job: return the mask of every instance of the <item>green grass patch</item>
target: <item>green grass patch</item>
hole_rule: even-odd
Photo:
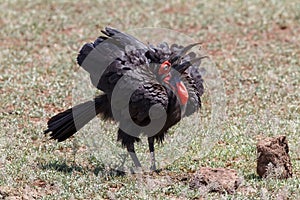
[[[282,198],[298,199],[300,194],[300,151],[299,147],[300,101],[300,25],[300,3],[296,1],[234,1],[226,2],[172,1],[167,3],[163,1],[114,1],[110,2],[98,1],[89,2],[60,0],[55,2],[43,1],[4,0],[0,4],[0,127],[0,197],[39,199],[188,199],[203,197],[209,199],[271,199]],[[188,150],[173,163],[163,168],[160,174],[125,175],[108,169],[87,150],[82,132],[75,139],[59,144],[48,140],[42,134],[48,118],[58,112],[72,105],[72,94],[74,75],[79,68],[75,61],[78,51],[83,44],[96,38],[102,28],[109,25],[124,30],[147,27],[162,27],[180,31],[203,43],[203,47],[215,62],[223,81],[226,94],[226,116],[220,127],[221,134],[216,143],[207,154],[200,156],[202,142],[195,138]],[[287,134],[293,167],[294,177],[286,180],[259,179],[256,173],[256,151],[255,147],[258,137]],[[234,168],[245,178],[242,187],[235,195],[203,193],[189,189],[187,178],[201,166]],[[204,100],[203,119],[208,121],[210,116],[208,98]],[[105,130],[114,139],[116,135],[115,128]]]

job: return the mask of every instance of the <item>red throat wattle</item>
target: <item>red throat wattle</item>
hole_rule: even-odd
[[[177,83],[176,86],[178,96],[182,105],[185,105],[187,102],[189,97],[188,92],[185,86],[182,81],[181,81]]]

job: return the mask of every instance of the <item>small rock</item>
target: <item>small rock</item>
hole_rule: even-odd
[[[258,155],[257,160],[257,172],[259,176],[265,178],[269,177],[278,178],[280,179],[292,177],[292,165],[290,160],[288,144],[286,137],[287,136],[278,136],[276,137],[270,137],[260,140],[257,144],[257,151]]]
[[[240,186],[242,180],[238,175],[236,171],[232,169],[218,168],[203,167],[198,171],[196,172],[193,178],[191,178],[190,184],[190,188],[193,189],[198,189],[202,191],[224,193],[225,191],[230,194],[234,193],[236,189]]]

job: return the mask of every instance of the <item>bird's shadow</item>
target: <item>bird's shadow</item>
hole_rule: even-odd
[[[68,164],[64,161],[49,161],[51,162],[39,164],[39,167],[44,170],[54,170],[60,172],[67,173],[65,174],[71,173],[75,171],[79,172],[83,172],[85,168],[80,165],[74,164],[76,163],[69,165],[71,164]]]
[[[39,167],[43,170],[53,170],[67,174],[70,174],[75,172],[82,173],[90,172],[97,176],[112,176],[110,177],[117,176],[124,176],[126,173],[123,171],[116,168],[111,168],[109,169],[105,168],[103,164],[99,164],[91,166],[84,166],[80,164],[74,163],[74,162],[69,164],[65,161],[51,161],[49,162],[43,163],[39,163]]]
[[[65,160],[55,160],[57,161],[52,161],[45,163],[39,163],[38,165],[40,169],[45,170],[52,170],[63,173],[67,174],[71,174],[75,172],[81,173],[84,174],[88,172],[88,173],[92,173],[96,176],[103,177],[119,177],[124,176],[127,174],[131,174],[131,175],[142,172],[143,173],[149,173],[147,172],[159,174],[163,170],[161,169],[157,169],[153,171],[139,171],[134,168],[130,168],[130,169],[126,171],[123,166],[113,167],[108,168],[106,167],[101,163],[91,166],[84,166],[80,164],[72,163],[68,164]]]

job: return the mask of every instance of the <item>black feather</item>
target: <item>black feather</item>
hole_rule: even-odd
[[[144,134],[161,142],[164,140],[164,136],[168,129],[180,121],[182,116],[187,116],[197,111],[201,105],[201,96],[204,90],[203,85],[203,80],[198,68],[203,57],[199,57],[193,52],[189,52],[193,47],[199,44],[199,43],[189,45],[185,47],[175,44],[170,46],[166,43],[162,43],[156,46],[151,45],[147,46],[132,36],[124,33],[112,28],[107,27],[102,31],[103,35],[99,37],[92,43],[86,43],[81,49],[77,57],[77,63],[90,74],[92,84],[104,93],[93,100],[78,105],[54,116],[48,122],[48,129],[44,131],[45,134],[50,133],[51,139],[55,139],[60,142],[65,140],[74,134],[97,115],[101,115],[103,119],[108,119],[120,122],[120,127],[117,140],[130,149],[134,142],[139,142],[139,136],[142,132],[142,128],[131,127],[124,115],[125,109],[129,109],[130,117],[138,127],[143,127],[156,120],[161,120],[160,112],[154,110],[155,116],[150,119],[149,111],[152,106],[158,104],[167,112],[167,117],[166,122],[161,130],[156,133],[149,132]],[[157,73],[160,64],[166,60],[170,61],[174,69],[180,72],[177,78],[182,80],[188,92],[189,96],[185,111],[182,109],[175,92],[169,87]],[[119,90],[121,95],[129,95],[125,92],[131,92],[129,98],[129,106],[127,107],[128,102],[124,102],[122,98],[118,99],[112,99],[113,91]],[[126,132],[121,127],[129,128],[132,132]],[[137,133],[133,135],[132,131]],[[114,110],[114,117],[112,114]]]
[[[78,105],[54,116],[48,121],[48,129],[43,132],[46,134],[50,132],[51,139],[55,139],[59,141],[63,141],[70,137],[78,131],[98,114],[102,114],[101,115],[103,119],[112,119],[112,115],[108,99],[106,95],[102,95],[95,98],[94,101],[89,101]]]

